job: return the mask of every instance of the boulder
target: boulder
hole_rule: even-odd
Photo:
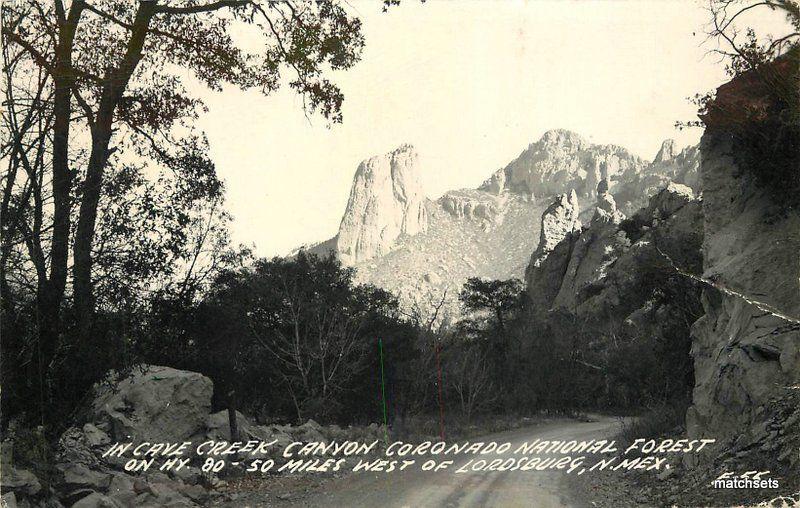
[[[193,439],[193,441],[206,440],[230,441],[230,426],[228,413],[227,409],[207,415],[204,431],[202,437]],[[236,410],[237,424],[238,430],[240,435],[239,438],[244,441],[251,439],[251,429],[253,425],[247,416]]]
[[[661,220],[669,218],[684,206],[693,201],[695,197],[691,188],[685,185],[677,183],[669,183],[665,188],[661,190],[651,198],[647,207],[641,213],[643,220],[651,223],[655,220]]]
[[[56,453],[56,458],[59,463],[74,464],[81,464],[93,467],[100,464],[96,452],[100,449],[94,449],[89,445],[90,437],[85,434],[83,428],[70,427],[60,436]],[[95,425],[89,424],[96,429]]]
[[[277,440],[274,449],[279,450],[296,440],[285,429],[295,432],[294,428],[290,427],[258,425],[254,424],[248,417],[237,411],[237,423],[239,431],[239,439],[243,441],[254,440],[265,442]],[[207,440],[230,441],[230,430],[227,409],[212,414],[208,416],[204,433],[200,436],[196,436],[193,441]]]
[[[110,475],[99,471],[90,469],[85,465],[78,463],[71,463],[67,464],[60,464],[56,466],[63,476],[63,485],[70,489],[76,489],[87,488],[98,491],[105,491],[109,486],[111,479]]]
[[[171,481],[165,474],[159,478],[151,479],[145,492],[141,494],[137,498],[137,502],[143,502],[142,497],[152,499],[151,503],[160,506],[184,507],[195,506],[195,502],[180,492],[185,489],[185,486],[178,482]],[[195,493],[191,488],[189,492]]]
[[[187,497],[173,490],[164,488],[156,488],[153,493],[145,493],[141,494],[135,498],[133,506],[154,506],[169,508],[188,508],[197,506],[196,503]]]
[[[193,499],[203,498],[199,491],[190,489],[185,496],[181,489],[186,487],[181,477],[190,475],[175,475],[175,480],[157,470],[138,477],[121,471],[130,455],[102,457],[103,452],[114,442],[163,442],[176,443],[204,438],[207,433],[216,440],[222,425],[218,418],[209,419],[213,387],[211,381],[201,374],[164,367],[148,365],[134,368],[130,373],[95,387],[95,397],[86,411],[91,420],[80,427],[71,427],[61,435],[56,452],[56,469],[61,473],[56,487],[66,504],[89,507],[124,506],[195,506]],[[240,415],[244,428],[250,427],[246,417]],[[227,419],[225,419],[225,438],[227,438]]]
[[[85,441],[88,446],[92,448],[99,448],[111,444],[111,438],[104,432],[91,423],[86,423],[83,427],[83,433],[85,437]]]
[[[210,410],[213,387],[211,380],[201,374],[160,366],[135,367],[131,373],[111,386],[101,385],[92,405],[92,421],[115,441],[179,442],[185,440],[204,428]]]
[[[30,471],[16,468],[10,465],[4,465],[2,469],[2,474],[0,474],[0,490],[7,492],[9,491],[23,494],[27,496],[34,496],[40,493],[42,486],[37,477]]]
[[[130,506],[135,498],[137,494],[134,489],[135,478],[127,474],[119,472],[112,472],[111,477],[106,494],[124,506]]]
[[[291,427],[287,426],[273,425],[267,426],[259,426],[260,435],[265,436],[265,441],[277,440],[275,445],[276,449],[281,450],[286,446],[295,440],[294,436],[289,432],[292,432]]]
[[[312,419],[310,419],[305,423],[296,427],[292,435],[297,441],[310,442],[318,442],[325,441],[325,437],[323,434],[321,425]]]
[[[124,505],[120,504],[111,498],[96,492],[82,498],[72,505],[72,508],[123,508]]]
[[[0,503],[3,508],[18,508],[16,497],[14,492],[6,492],[0,496]]]

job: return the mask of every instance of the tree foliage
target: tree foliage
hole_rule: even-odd
[[[400,351],[396,341],[408,336],[408,329],[399,317],[396,298],[382,289],[353,283],[354,269],[345,268],[332,256],[322,258],[301,252],[295,259],[257,260],[252,267],[219,274],[208,295],[189,308],[178,309],[169,304],[140,344],[144,358],[156,363],[171,362],[179,356],[187,360],[181,367],[202,372],[214,379],[220,404],[244,407],[256,413],[265,406],[273,416],[281,415],[296,420],[312,417],[324,420],[335,420],[353,412],[354,394],[374,390],[378,337],[391,344],[393,353]],[[228,399],[234,393],[235,400]]]
[[[710,22],[707,33],[711,42],[716,44],[710,51],[720,56],[732,81],[718,89],[717,93],[698,94],[693,101],[698,105],[701,120],[690,125],[703,126],[733,138],[740,149],[736,151],[739,166],[754,178],[755,183],[771,192],[775,201],[785,210],[797,208],[800,190],[800,108],[800,4],[796,0],[710,0],[709,5]],[[751,26],[753,15],[770,11],[786,19],[786,29],[776,34],[760,33]]]
[[[192,91],[198,83],[215,91],[231,85],[269,95],[285,82],[302,97],[306,113],[318,113],[331,122],[342,122],[342,93],[326,74],[349,68],[359,60],[364,43],[360,21],[336,1],[185,0],[181,2],[121,0],[57,0],[53,2],[4,2],[1,10],[4,66],[3,151],[4,168],[2,208],[3,222],[0,267],[4,317],[21,313],[23,305],[32,305],[34,329],[16,336],[28,342],[14,346],[31,370],[20,377],[33,389],[41,411],[53,395],[45,380],[65,361],[68,348],[102,334],[106,314],[132,311],[156,293],[166,293],[165,298],[191,298],[215,270],[238,259],[228,248],[222,186],[208,152],[208,141],[194,124],[205,105]]]
[[[489,280],[473,277],[467,280],[459,294],[459,298],[465,311],[471,313],[488,312],[492,319],[496,319],[496,324],[500,329],[504,329],[507,316],[516,309],[520,308],[524,300],[523,284],[519,279],[499,280]]]

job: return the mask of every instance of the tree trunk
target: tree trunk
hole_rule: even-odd
[[[74,264],[73,268],[74,292],[74,302],[79,325],[79,330],[82,337],[89,335],[92,327],[95,303],[91,278],[92,266],[92,248],[103,176],[103,171],[107,163],[109,155],[108,147],[111,135],[111,122],[109,117],[106,125],[98,126],[92,136],[93,140],[92,150],[87,168],[87,172],[83,187],[83,199],[81,203],[74,241]]]
[[[98,206],[102,190],[103,174],[110,155],[109,146],[113,129],[113,116],[117,106],[142,56],[142,52],[150,21],[157,7],[156,2],[139,2],[124,58],[119,68],[108,74],[105,78],[98,111],[92,127],[92,148],[82,189],[83,193],[74,242],[74,257],[73,278],[75,303],[81,336],[85,336],[91,332],[93,321],[95,303],[91,278],[92,262],[92,251]]]
[[[41,391],[42,377],[50,366],[58,346],[60,328],[60,309],[64,296],[67,280],[70,226],[70,201],[71,179],[69,164],[69,145],[71,114],[71,95],[75,80],[71,56],[74,39],[79,21],[83,11],[83,6],[76,2],[70,10],[69,15],[59,27],[59,38],[55,53],[56,59],[53,75],[54,86],[52,160],[53,223],[50,253],[50,273],[47,280],[42,280],[45,275],[40,275],[37,287],[37,309],[39,317],[38,340],[35,363],[39,370],[39,382]],[[43,402],[45,397],[40,393]]]

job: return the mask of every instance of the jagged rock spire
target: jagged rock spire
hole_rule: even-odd
[[[425,198],[419,178],[418,156],[412,145],[404,144],[392,152],[371,158],[361,163],[356,172],[347,206],[341,222],[337,240],[337,251],[343,264],[351,264],[385,254],[390,250],[401,234],[413,235],[427,230],[427,213],[425,207]]]
[[[542,216],[539,245],[532,255],[531,266],[538,267],[542,260],[552,251],[554,247],[573,231],[580,231],[581,225],[579,218],[580,208],[576,192],[573,190],[568,193],[559,195],[545,211]]]
[[[664,162],[668,161],[675,158],[677,154],[676,147],[674,139],[668,139],[663,141],[661,147],[658,152],[653,162],[655,163]]]

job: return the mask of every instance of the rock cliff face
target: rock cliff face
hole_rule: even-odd
[[[351,264],[387,253],[401,235],[414,235],[427,230],[427,216],[424,197],[419,179],[418,157],[412,145],[404,145],[387,154],[373,157],[361,163],[357,169],[347,206],[342,220],[337,238],[336,250],[343,263]]]
[[[699,171],[700,155],[697,146],[686,147],[677,153],[674,140],[665,140],[662,145],[653,162],[644,167],[640,173],[630,174],[612,191],[619,205],[619,209],[628,216],[647,204],[647,198],[665,187],[672,182],[686,185],[696,194],[700,193]]]
[[[591,221],[595,214],[604,214],[611,231],[622,217],[622,211],[631,212],[647,204],[647,199],[675,178],[683,178],[697,170],[688,149],[675,156],[674,142],[665,142],[654,163],[645,162],[617,145],[593,145],[577,134],[563,130],[553,130],[546,133],[505,167],[495,173],[478,188],[449,191],[435,201],[424,198],[417,176],[420,165],[412,148],[406,145],[389,154],[366,160],[357,170],[348,204],[337,237],[307,248],[310,253],[326,254],[331,250],[347,265],[356,267],[358,280],[375,284],[400,294],[405,303],[424,302],[447,291],[450,311],[457,312],[457,293],[466,278],[475,276],[502,279],[523,277],[538,241],[544,240],[540,257],[549,249],[556,248],[564,232],[579,230],[581,221]],[[563,194],[562,204],[551,210],[542,232],[542,215],[556,197]]]
[[[696,382],[693,405],[687,415],[687,429],[691,437],[706,436],[733,441],[735,447],[744,448],[755,443],[772,441],[766,419],[766,409],[783,388],[800,384],[800,323],[791,319],[800,316],[800,217],[797,210],[786,210],[777,205],[769,192],[757,186],[746,168],[739,167],[734,156],[741,148],[733,145],[728,136],[709,127],[701,142],[702,160],[701,171],[704,196],[705,236],[703,244],[704,274],[717,288],[709,288],[704,295],[705,316],[696,322],[693,329],[693,351]]]
[[[561,287],[561,282],[574,245],[574,239],[580,235],[581,223],[579,219],[580,209],[577,197],[574,190],[567,194],[561,194],[542,214],[539,244],[533,253],[529,264],[526,270],[526,280],[529,288],[536,288],[535,292],[529,295],[539,308],[549,306]]]
[[[579,232],[581,228],[581,223],[579,219],[580,208],[576,193],[573,189],[569,194],[561,194],[544,212],[541,219],[540,238],[537,249],[533,253],[529,267],[538,267],[561,241],[574,232]]]
[[[534,255],[526,272],[527,292],[536,312],[562,309],[581,317],[594,319],[607,314],[623,319],[649,305],[647,295],[637,276],[645,265],[670,269],[670,260],[682,266],[697,265],[702,228],[702,217],[700,204],[688,187],[680,184],[671,184],[649,199],[648,206],[638,211],[628,221],[614,206],[613,197],[605,195],[600,185],[594,214],[588,225],[580,231],[574,231],[561,235],[562,239],[546,253],[540,254],[541,246]],[[549,219],[547,212],[542,223]]]
[[[707,282],[703,297],[704,316],[694,323],[692,351],[696,381],[692,405],[686,416],[689,437],[713,437],[722,443],[722,449],[735,457],[751,458],[759,454],[780,462],[769,469],[790,468],[785,477],[800,477],[798,391],[800,383],[800,209],[795,205],[796,180],[792,179],[798,170],[798,134],[791,124],[791,104],[784,100],[783,91],[776,93],[775,83],[796,83],[798,64],[796,58],[781,58],[753,72],[745,73],[718,88],[702,119],[707,127],[700,143],[701,160],[700,177],[704,198],[703,276]]]
[[[543,197],[574,190],[582,197],[594,197],[598,183],[605,178],[615,183],[626,175],[638,173],[648,164],[619,146],[611,145],[593,145],[574,132],[558,129],[546,132],[538,142],[532,144],[513,161],[497,172],[479,188],[483,190],[496,192],[501,189]]]

